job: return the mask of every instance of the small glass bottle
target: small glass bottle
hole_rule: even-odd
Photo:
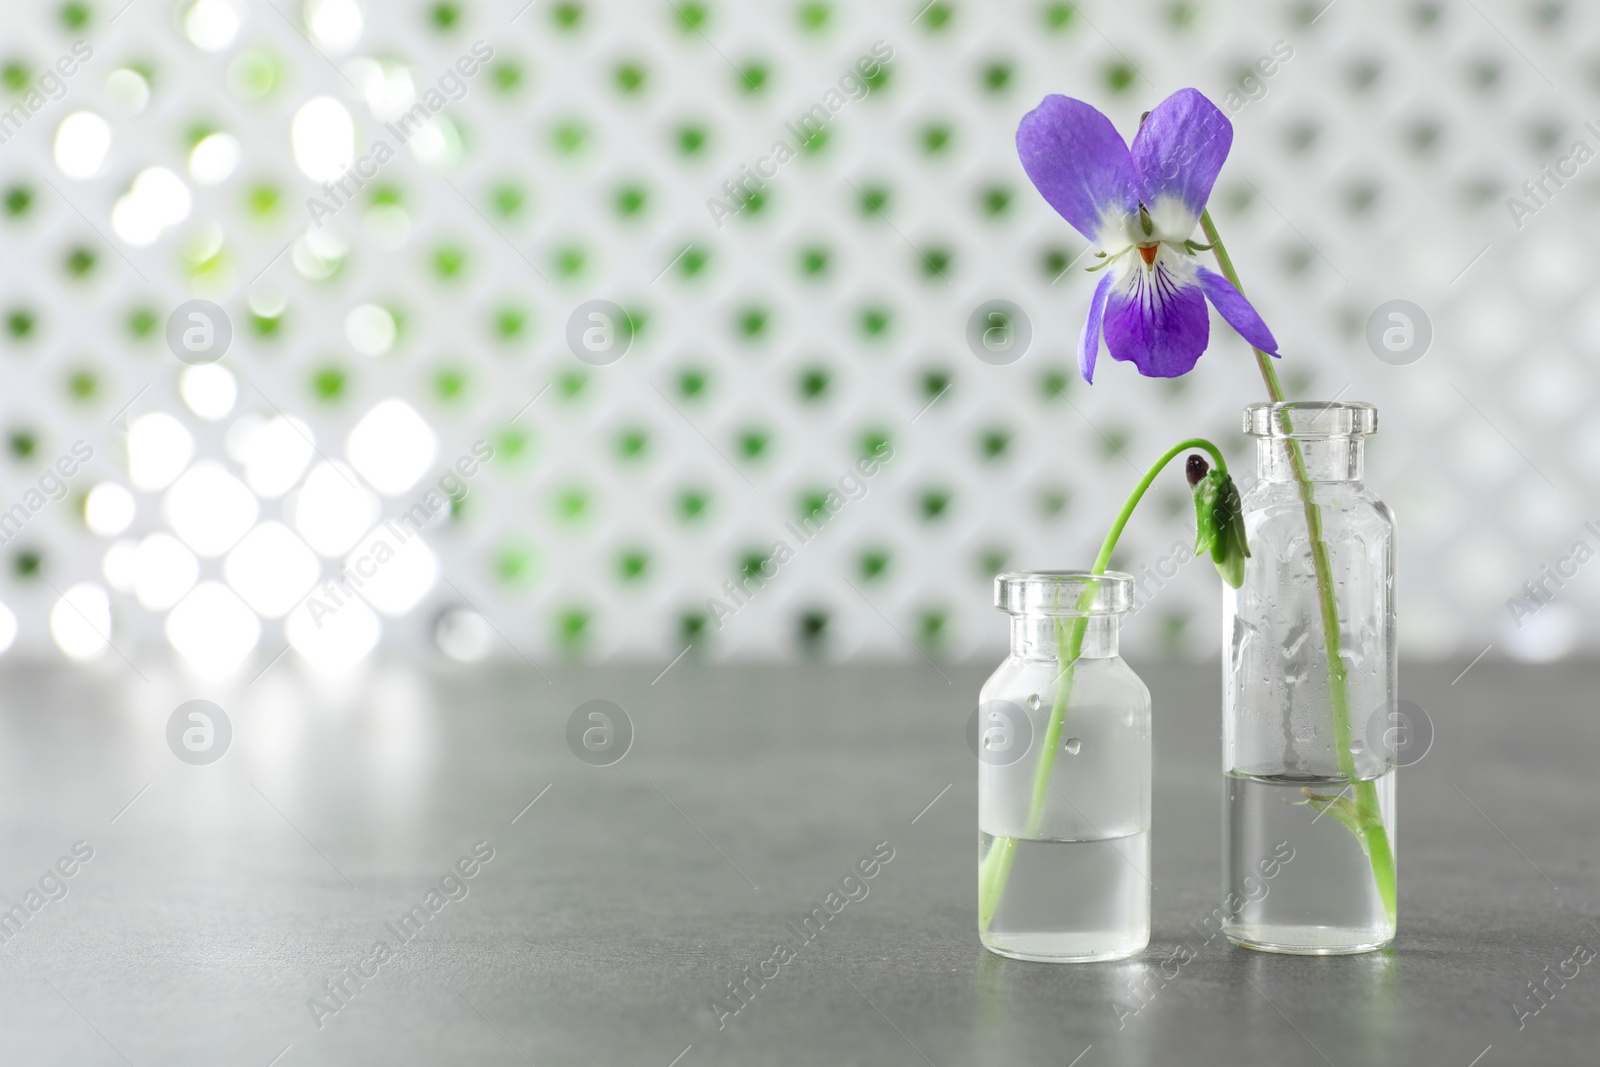
[[[1080,570],[1001,573],[995,580],[995,606],[1011,615],[1011,653],[980,690],[980,707],[968,739],[979,756],[979,922],[981,942],[992,952],[1014,958],[1051,962],[1121,959],[1145,948],[1150,936],[1149,838],[1151,803],[1151,706],[1148,688],[1118,655],[1119,621],[1133,607],[1133,578],[1113,572],[1098,576]]]
[[[1241,498],[1249,551],[1241,589],[1224,589],[1224,809],[1223,930],[1230,940],[1245,947],[1300,954],[1358,953],[1387,945],[1395,935],[1394,751],[1384,742],[1396,693],[1393,515],[1364,482],[1363,438],[1377,430],[1377,409],[1361,403],[1255,404],[1245,410],[1244,430],[1257,438],[1257,481]]]

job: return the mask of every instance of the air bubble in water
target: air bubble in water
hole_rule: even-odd
[[[1041,699],[1038,693],[1028,695],[1027,704],[1029,710],[1036,711],[1041,707]]]
[[[1071,737],[1064,743],[1063,747],[1069,754],[1074,755],[1078,754],[1081,750],[1082,744],[1081,740],[1075,737]]]

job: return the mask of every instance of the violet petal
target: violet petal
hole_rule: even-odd
[[[1113,280],[1112,276],[1108,273],[1101,278],[1092,295],[1087,315],[1080,338],[1078,353],[1078,363],[1080,371],[1085,381],[1091,384],[1101,340],[1102,322],[1108,294]]]
[[[1192,87],[1172,94],[1153,109],[1135,136],[1132,148],[1140,199],[1154,211],[1164,197],[1180,199],[1191,216],[1189,231],[1204,209],[1214,183],[1231,146],[1233,134],[1231,123],[1211,101]]]
[[[1103,221],[1109,211],[1131,216],[1137,213],[1138,201],[1133,160],[1126,145],[1109,118],[1085,102],[1059,95],[1050,95],[1020,121],[1016,139],[1019,156],[1026,173],[1047,202],[1082,235],[1099,246]]]
[[[1260,316],[1246,298],[1222,275],[1204,268],[1198,268],[1197,273],[1200,288],[1225,321],[1252,345],[1274,356],[1278,355],[1277,342]]]
[[[1142,375],[1150,377],[1177,377],[1191,370],[1206,347],[1209,335],[1209,323],[1205,300],[1199,287],[1187,281],[1180,283],[1159,263],[1153,272],[1138,264],[1124,285],[1117,286],[1108,298],[1104,318],[1104,333],[1108,349],[1115,360],[1133,362]]]

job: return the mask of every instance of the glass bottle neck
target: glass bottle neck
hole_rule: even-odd
[[[1360,481],[1364,475],[1364,439],[1353,435],[1321,438],[1297,438],[1308,478],[1313,481]],[[1290,438],[1278,436],[1257,437],[1257,475],[1262,481],[1287,482],[1296,480],[1296,467],[1291,457]]]
[[[1060,626],[1059,641],[1069,640],[1074,618],[1032,613],[1013,615],[1011,619],[1011,656],[1027,659],[1056,659],[1058,655],[1058,622]],[[1119,618],[1114,615],[1097,615],[1087,617],[1079,659],[1109,658],[1118,655]]]

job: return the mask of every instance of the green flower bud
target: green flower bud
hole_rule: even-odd
[[[1242,505],[1238,491],[1231,478],[1218,469],[1207,470],[1196,479],[1197,465],[1191,463],[1189,467],[1195,500],[1197,524],[1196,554],[1209,553],[1221,577],[1231,587],[1237,589],[1243,584],[1244,559],[1250,556],[1242,515]]]

